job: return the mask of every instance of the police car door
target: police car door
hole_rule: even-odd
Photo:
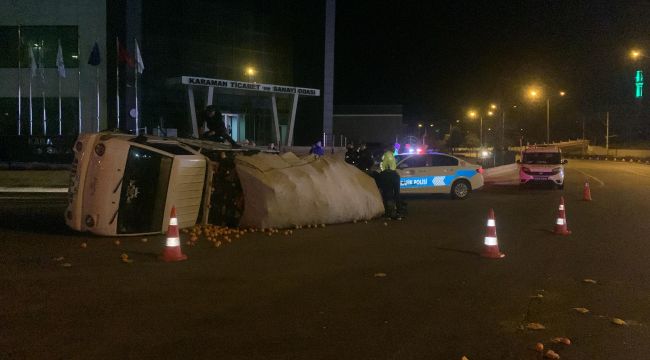
[[[435,176],[433,180],[435,192],[440,193],[449,193],[453,182],[457,176],[456,172],[458,169],[458,159],[442,154],[432,154],[430,163],[431,173]]]
[[[427,155],[412,155],[407,157],[398,163],[398,172],[400,175],[400,188],[402,193],[427,193],[436,192],[434,182],[435,176],[434,169],[430,166],[431,162],[431,155],[425,154]]]

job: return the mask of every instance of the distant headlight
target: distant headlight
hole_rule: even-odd
[[[482,157],[484,158],[489,156],[489,152],[487,151],[482,151],[481,154]]]

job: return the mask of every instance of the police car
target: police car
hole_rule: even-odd
[[[402,194],[417,193],[449,193],[455,199],[466,199],[471,191],[482,187],[484,183],[482,174],[483,170],[481,166],[472,164],[448,154],[434,152],[422,154],[406,154],[397,156],[397,171],[401,177],[400,188]]]

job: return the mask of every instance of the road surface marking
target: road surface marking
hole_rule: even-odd
[[[626,172],[632,173],[636,175],[646,177],[650,177],[650,175],[640,173],[629,169],[625,169]]]
[[[605,183],[599,179],[594,176],[587,173],[583,171],[576,169],[571,169],[577,171],[582,174],[588,177],[593,179],[600,184],[601,187],[604,187],[605,185]]]

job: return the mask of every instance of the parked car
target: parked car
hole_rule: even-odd
[[[520,185],[545,184],[551,184],[560,189],[564,188],[564,166],[568,161],[562,158],[562,153],[560,148],[556,146],[530,146],[522,151],[520,159],[516,162],[520,164],[519,169],[519,173]]]
[[[404,155],[399,155],[397,159],[398,163],[397,170],[401,178],[400,191],[405,194],[414,193],[449,193],[454,199],[466,199],[472,191],[481,188],[484,183],[482,174],[483,170],[481,166],[477,165],[447,154],[434,152],[422,154]]]

